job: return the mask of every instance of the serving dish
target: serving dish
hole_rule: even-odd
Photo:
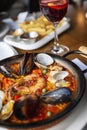
[[[30,42],[29,44],[25,44],[27,43],[23,41],[19,41],[15,38],[14,37],[13,35],[7,35],[4,37],[4,41],[10,45],[16,47],[20,49],[27,50],[34,50],[39,48],[43,46],[48,43],[48,42],[54,38],[54,32],[51,32],[49,35],[45,36],[38,41],[34,42],[36,43],[32,43]],[[64,18],[67,20],[64,20],[64,21],[60,27],[58,28],[57,33],[60,34],[64,32],[65,31],[70,28],[70,24],[67,19],[68,18]]]
[[[13,56],[18,54],[18,53],[13,47],[9,45],[4,42],[0,42],[0,60]]]
[[[84,75],[83,74],[79,67],[67,59],[63,57],[58,56],[49,54],[49,55],[59,63],[66,68],[68,68],[70,72],[74,75],[77,81],[77,94],[74,100],[65,110],[60,113],[53,116],[47,119],[40,121],[38,121],[30,123],[23,124],[22,122],[22,124],[18,124],[10,123],[7,121],[0,121],[0,125],[5,127],[16,128],[24,128],[22,129],[29,128],[35,128],[39,127],[43,125],[44,126],[53,122],[56,120],[57,120],[65,116],[66,115],[78,104],[82,97],[84,93],[85,87],[86,87]],[[0,66],[3,65],[8,62],[8,63],[13,62],[14,62],[15,58],[16,60],[21,58],[25,55],[22,54],[20,55],[14,56],[10,58],[8,58],[4,60],[0,61]]]

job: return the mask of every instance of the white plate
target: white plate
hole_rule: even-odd
[[[7,58],[11,56],[17,55],[18,54],[16,50],[12,47],[4,42],[0,42],[0,60]]]
[[[44,37],[40,40],[34,43],[30,43],[28,44],[23,41],[17,41],[16,37],[15,39],[13,35],[7,35],[4,37],[4,41],[12,46],[16,47],[23,50],[34,50],[39,48],[46,44],[51,40],[54,38],[54,32],[53,32],[48,35]],[[57,30],[58,34],[60,34],[66,30],[70,27],[70,25],[67,20],[67,18],[63,23]]]

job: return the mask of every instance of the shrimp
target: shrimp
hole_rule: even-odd
[[[22,96],[22,95],[29,94],[38,94],[38,97],[40,93],[43,88],[46,87],[46,80],[44,76],[42,75],[31,73],[31,74],[26,76],[21,79],[23,80],[17,80],[19,81],[15,83],[13,87],[10,87],[13,89],[10,89],[10,93],[18,94]]]
[[[28,84],[30,93],[34,93],[35,95],[36,91],[41,90],[46,86],[46,78],[45,80],[44,76],[40,76],[39,74],[32,74],[24,77],[25,83],[26,84],[27,83]]]

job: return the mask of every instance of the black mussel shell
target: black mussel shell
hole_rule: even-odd
[[[32,53],[30,54],[26,52],[23,57],[23,58],[20,63],[20,75],[25,75],[31,72],[32,69],[34,65],[34,60],[33,62],[34,58],[34,54]]]
[[[71,102],[73,98],[73,96],[72,92],[69,88],[65,87],[61,87],[63,88],[60,88],[50,92],[48,92],[45,94],[41,96],[41,100],[45,103],[50,104],[55,104],[64,103]]]
[[[17,100],[14,104],[13,110],[14,114],[18,119],[22,120],[30,118],[35,115],[38,104],[38,97],[35,95],[25,95],[23,96]]]

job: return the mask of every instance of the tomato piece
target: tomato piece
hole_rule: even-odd
[[[32,72],[32,73],[37,74],[37,73],[41,75],[42,75],[42,71],[39,69],[34,69]]]
[[[3,81],[3,85],[4,89],[7,89],[8,87],[11,82],[8,78],[4,78]]]
[[[13,98],[14,101],[17,101],[20,97],[20,95],[15,95]]]

